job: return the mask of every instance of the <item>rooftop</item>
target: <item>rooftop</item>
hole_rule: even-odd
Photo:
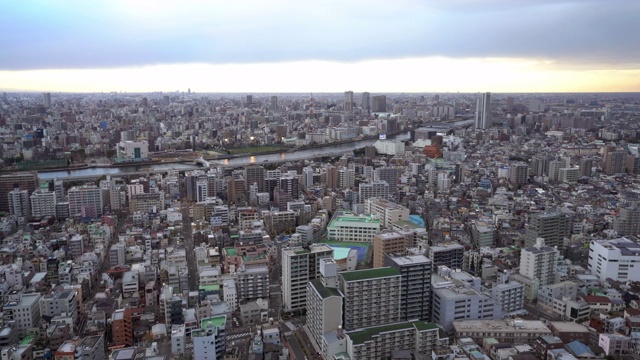
[[[480,333],[484,332],[501,333],[524,332],[545,334],[550,335],[551,331],[542,321],[536,320],[465,320],[461,321],[454,321],[453,325],[455,332],[473,332]]]
[[[356,330],[346,334],[350,337],[354,344],[362,344],[368,341],[372,341],[374,336],[384,333],[398,331],[413,329],[417,329],[419,331],[423,331],[437,329],[437,325],[433,323],[428,323],[421,321],[416,321],[412,322],[407,322],[391,324],[387,325]]]
[[[384,267],[386,268],[381,268],[361,270],[343,272],[339,274],[346,281],[356,281],[387,277],[396,276],[400,276],[400,273],[397,269],[389,267]]]
[[[335,288],[325,287],[322,282],[321,279],[315,279],[310,282],[310,283],[322,298],[325,299],[332,296],[341,296],[341,293]]]
[[[226,316],[222,315],[224,316],[218,316],[202,319],[201,324],[201,328],[204,329],[215,327],[222,328],[226,325]]]

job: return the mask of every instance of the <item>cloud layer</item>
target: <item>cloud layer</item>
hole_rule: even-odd
[[[640,55],[637,36],[640,32],[640,1],[609,0],[605,1],[540,1],[527,0],[461,1],[360,0],[344,1],[204,1],[142,1],[57,1],[0,1],[0,70],[105,68],[187,63],[232,64],[300,61],[313,60],[349,62],[377,59],[389,59],[442,56],[452,58],[520,58],[556,61],[590,67],[598,66],[636,69]]]

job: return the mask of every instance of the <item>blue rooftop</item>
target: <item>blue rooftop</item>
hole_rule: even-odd
[[[578,357],[588,356],[591,357],[595,356],[595,355],[588,346],[581,342],[576,340],[576,341],[571,342],[566,345],[573,354]]]

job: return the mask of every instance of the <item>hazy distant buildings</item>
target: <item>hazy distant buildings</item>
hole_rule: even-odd
[[[376,95],[378,96],[373,96],[372,101],[372,111],[375,112],[386,112],[387,110],[386,97],[385,95]]]
[[[52,104],[51,93],[43,93],[43,103],[46,108],[51,108],[52,106]]]
[[[481,95],[477,100],[475,118],[475,129],[487,129],[492,126],[491,111],[491,104],[490,102],[491,94],[492,93],[488,92]]]
[[[344,94],[344,111],[348,112],[352,112],[353,110],[353,91],[346,91]]]
[[[362,95],[361,106],[363,110],[370,110],[370,94],[367,92],[363,92]]]

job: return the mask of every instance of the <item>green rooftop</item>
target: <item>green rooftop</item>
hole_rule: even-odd
[[[335,288],[329,288],[324,286],[321,280],[322,279],[315,279],[310,282],[312,286],[313,286],[323,299],[330,298],[328,297],[335,296],[339,296],[341,295],[339,291]]]
[[[401,227],[405,227],[409,228],[414,229],[424,228],[424,226],[421,226],[414,223],[410,221],[402,220],[400,220],[393,223],[393,224]]]
[[[370,223],[380,223],[379,219],[375,218],[371,216],[336,216],[331,222],[331,223],[338,222],[351,222]]]
[[[220,291],[220,285],[216,284],[211,284],[213,285],[202,285],[198,288],[202,291]]]
[[[29,335],[28,335],[20,342],[20,346],[26,346],[30,344],[31,344],[35,337],[35,335],[31,334]]]
[[[201,327],[202,329],[206,329],[214,327],[222,328],[225,327],[226,323],[226,316],[222,315],[224,316],[218,316],[202,319],[201,323]]]
[[[405,330],[413,328],[421,331],[437,329],[436,323],[427,323],[423,321],[416,321],[414,322],[406,322],[368,328],[362,330],[346,333],[355,345],[362,344],[368,341],[372,341],[374,336],[376,336],[382,333]]]
[[[225,248],[225,250],[227,254],[227,255],[231,256],[235,256],[236,254],[236,249],[234,248]]]
[[[345,281],[356,281],[376,278],[380,278],[394,276],[399,276],[400,272],[395,268],[388,267],[386,268],[381,268],[361,270],[343,272],[339,274],[344,278]]]

